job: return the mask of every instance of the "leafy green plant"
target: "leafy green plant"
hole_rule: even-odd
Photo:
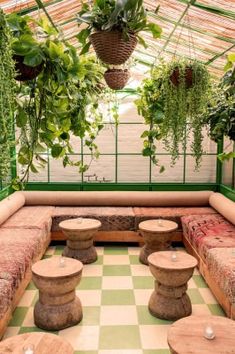
[[[84,22],[87,26],[86,28],[81,30],[77,37],[82,46],[82,54],[88,52],[90,45],[89,37],[92,32],[97,31],[118,31],[122,33],[124,38],[127,40],[130,34],[136,34],[140,43],[146,47],[146,43],[138,33],[142,31],[147,31],[151,32],[154,38],[159,38],[161,34],[161,27],[154,23],[148,22],[147,13],[143,5],[143,0],[94,0],[93,6],[87,3],[83,3],[81,11],[78,14],[78,22],[79,26]]]
[[[11,153],[11,149],[14,145],[14,114],[16,91],[16,83],[14,79],[15,75],[14,62],[12,58],[11,41],[11,34],[7,25],[6,19],[4,13],[0,8],[0,132],[1,130],[0,139],[0,179],[4,180],[8,177],[10,173]]]
[[[158,163],[155,156],[157,148],[156,143],[157,140],[163,140],[166,150],[172,155],[172,165],[178,159],[181,145],[185,151],[187,138],[191,131],[193,135],[193,141],[191,145],[192,154],[195,158],[196,168],[199,168],[202,151],[202,129],[203,125],[202,114],[206,108],[210,91],[210,84],[209,75],[204,65],[196,61],[189,61],[180,59],[167,63],[161,62],[159,66],[155,66],[152,70],[150,79],[144,80],[143,84],[139,91],[140,98],[136,102],[139,114],[143,116],[146,124],[150,126],[149,130],[145,130],[142,135],[144,139],[144,144],[143,155],[151,157],[152,161],[156,164]],[[177,73],[177,81],[172,79]],[[188,73],[190,70],[190,77],[188,81]]]

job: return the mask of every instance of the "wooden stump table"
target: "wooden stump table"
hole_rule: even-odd
[[[176,320],[183,317],[188,316],[192,313],[191,301],[186,293],[187,287],[187,281],[191,278],[193,271],[197,264],[197,260],[189,254],[182,252],[160,251],[162,252],[155,252],[148,257],[149,266],[151,272],[155,278],[155,289],[150,298],[148,307],[151,314],[156,317],[168,320]]]
[[[53,257],[39,261],[32,266],[32,274],[35,285],[39,290],[39,299],[36,304],[34,310],[34,320],[37,327],[48,330],[60,330],[76,324],[80,322],[82,318],[82,308],[80,300],[75,293],[75,289],[81,279],[83,266],[81,262],[74,259],[63,257]]]
[[[148,261],[147,260],[149,255],[157,251],[165,250],[169,248],[171,244],[171,232],[175,231],[178,227],[177,223],[168,220],[160,219],[148,220],[144,221],[139,224],[139,228],[144,239],[145,244],[142,248],[140,254],[139,259],[141,263],[148,265]]]
[[[67,220],[60,222],[59,226],[67,237],[67,245],[64,250],[63,253],[64,256],[74,258],[79,260],[83,263],[86,264],[95,262],[97,259],[97,253],[95,248],[93,244],[93,236],[96,231],[101,227],[101,222],[95,219],[85,218],[78,218],[74,219]]]
[[[58,336],[53,334],[41,332],[34,332],[32,333],[27,333],[10,337],[0,342],[0,353],[3,354],[11,353],[16,354],[25,354],[30,353],[30,347],[31,349],[31,353],[36,354],[73,354],[74,350],[70,344],[66,341]]]
[[[169,347],[172,354],[222,354],[235,354],[235,321],[219,316],[190,316],[185,318],[184,318],[177,321],[169,328],[167,338]],[[214,339],[209,339],[205,338],[206,329],[210,328],[209,333],[214,333]],[[210,332],[212,328],[213,332]]]

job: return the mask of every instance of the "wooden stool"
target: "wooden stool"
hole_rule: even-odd
[[[144,221],[139,224],[139,228],[144,239],[145,244],[141,250],[139,258],[140,262],[144,264],[148,265],[147,259],[149,255],[157,251],[165,250],[169,248],[171,244],[171,232],[175,231],[178,227],[177,223],[168,220],[162,219],[156,220],[148,220]]]
[[[187,287],[187,282],[193,274],[193,271],[197,264],[197,260],[187,253],[181,252],[161,251],[163,252],[156,252],[150,255],[148,259],[150,270],[155,278],[155,289],[150,298],[148,307],[151,314],[156,317],[168,320],[176,320],[183,317],[188,316],[192,313],[191,301],[186,293]],[[176,254],[176,259],[171,257]]]
[[[75,293],[75,289],[81,279],[83,266],[80,261],[69,258],[54,257],[42,260],[36,263],[32,267],[32,274],[34,283],[39,290],[39,299],[36,304],[34,310],[34,320],[37,327],[48,330],[60,330],[76,324],[80,322],[82,318],[82,308],[80,300]],[[61,263],[62,260],[66,263]]]
[[[174,354],[196,354],[200,353],[207,354],[235,354],[235,321],[219,316],[190,316],[175,322],[169,329],[167,338],[171,353]],[[206,326],[208,328],[209,325],[212,328],[215,336],[213,340],[204,338]]]
[[[97,230],[101,227],[101,222],[95,219],[83,218],[78,218],[74,219],[71,219],[60,222],[59,226],[67,237],[67,245],[64,250],[63,253],[64,256],[74,258],[79,260],[83,263],[86,264],[95,262],[97,259],[97,253],[95,248],[93,245],[93,236]]]

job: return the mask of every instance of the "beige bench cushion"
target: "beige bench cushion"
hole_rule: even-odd
[[[214,193],[214,194],[210,196],[209,201],[210,205],[215,209],[229,221],[234,225],[235,225],[235,202],[232,201],[221,194],[219,193]]]
[[[19,209],[25,204],[25,198],[23,192],[15,192],[0,202],[0,225],[4,222]]]

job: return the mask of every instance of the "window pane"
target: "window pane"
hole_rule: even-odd
[[[126,156],[118,156],[118,182],[133,182],[131,183],[140,182],[149,182],[149,158],[137,155],[128,155]]]
[[[79,172],[79,167],[75,166],[69,166],[63,167],[62,159],[57,160],[55,159],[50,159],[50,181],[53,182],[81,182],[81,175]],[[81,157],[80,155],[72,155],[74,156],[69,156],[72,161],[75,162],[80,161]]]
[[[84,163],[88,164],[89,165],[91,163],[89,170],[84,173],[84,182],[97,182],[101,183],[104,182],[106,183],[111,182],[115,182],[115,155],[107,156],[103,155],[99,155],[101,156],[96,160],[91,161],[91,156],[84,156]]]
[[[141,152],[143,148],[143,141],[140,137],[144,130],[144,125],[140,124],[120,124],[118,127],[118,152],[121,153],[137,153],[141,154]]]
[[[156,156],[159,161],[159,166],[153,165],[152,163],[152,182],[157,183],[169,183],[167,182],[174,183],[182,183],[183,181],[183,158],[181,155],[174,166],[171,166],[171,157],[167,155],[168,156]],[[159,172],[160,167],[158,167],[163,165],[165,167],[165,171],[162,173]]]
[[[186,157],[186,182],[190,182],[209,183],[215,183],[216,181],[216,164],[217,156],[215,155],[206,155],[202,157],[201,168],[197,171],[195,171],[195,161],[193,157],[189,155],[189,156]]]

